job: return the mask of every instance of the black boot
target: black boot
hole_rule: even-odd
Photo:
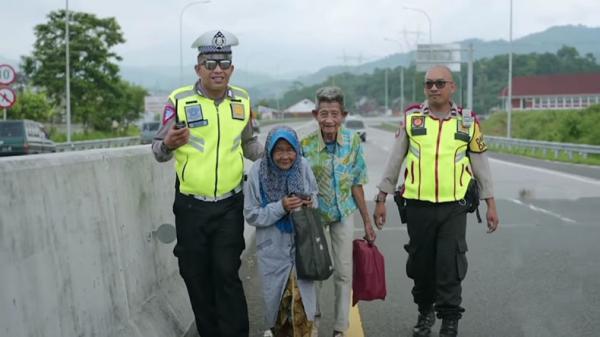
[[[439,337],[455,337],[457,336],[458,324],[458,319],[443,319],[439,334]]]
[[[435,322],[435,315],[433,309],[432,310],[420,312],[418,318],[417,324],[413,327],[413,337],[425,337],[429,336],[431,332],[431,328]]]

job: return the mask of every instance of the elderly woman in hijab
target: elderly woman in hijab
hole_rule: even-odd
[[[284,125],[271,130],[267,137],[263,157],[255,162],[249,174],[247,182],[244,187],[245,200],[244,205],[244,216],[249,224],[256,227],[256,246],[259,270],[262,276],[263,292],[266,310],[266,322],[271,329],[264,334],[270,336],[270,332],[277,337],[307,337],[311,335],[316,306],[316,293],[314,282],[297,278],[294,267],[295,263],[294,229],[290,219],[290,211],[303,206],[317,207],[317,187],[315,178],[307,161],[301,156],[299,139],[295,131]]]

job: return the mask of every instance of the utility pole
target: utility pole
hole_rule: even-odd
[[[400,88],[401,96],[401,109],[404,110],[405,108],[405,104],[404,85],[404,68],[402,65],[400,68],[400,80],[401,90]]]
[[[474,52],[473,51],[473,46],[470,42],[468,51],[469,55],[468,66],[468,74],[467,85],[468,91],[467,102],[467,106],[469,109],[473,109],[473,56]]]
[[[384,89],[385,109],[385,113],[383,114],[387,114],[389,110],[388,97],[388,71],[387,67],[384,71]]]

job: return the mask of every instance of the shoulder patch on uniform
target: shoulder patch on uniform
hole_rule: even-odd
[[[425,116],[411,116],[411,126],[413,129],[418,128],[424,128],[425,126]]]
[[[422,111],[422,107],[421,104],[411,104],[404,110],[405,114],[408,114],[416,112],[420,112]]]
[[[169,105],[165,105],[163,113],[163,117],[162,122],[163,125],[167,124],[167,122],[175,116],[175,110],[173,106]]]
[[[231,108],[232,118],[235,119],[240,120],[244,120],[245,118],[245,109],[243,104],[233,103],[231,103]]]

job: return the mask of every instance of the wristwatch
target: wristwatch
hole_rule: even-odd
[[[160,148],[163,152],[169,154],[167,153],[171,153],[172,150],[168,148],[168,146],[164,143],[164,139],[162,142],[161,140]]]
[[[386,200],[387,195],[383,196],[382,196],[379,194],[377,194],[374,199],[375,203],[379,203],[387,201]]]

